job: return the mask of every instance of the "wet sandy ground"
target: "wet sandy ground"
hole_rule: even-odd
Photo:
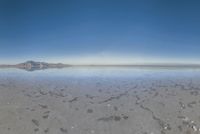
[[[157,79],[145,78],[82,78],[78,79],[74,78],[70,79],[64,78],[55,80],[43,78],[39,79],[33,78],[33,79],[5,77],[0,77],[0,133],[3,134],[200,134],[200,78],[193,77],[179,78],[173,77]]]

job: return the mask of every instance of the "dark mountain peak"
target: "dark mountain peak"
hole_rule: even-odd
[[[67,65],[60,63],[55,64],[42,62],[38,62],[30,60],[31,61],[27,61],[23,63],[21,63],[16,65],[18,68],[27,70],[28,71],[40,70],[44,69],[53,68],[60,68],[68,66],[69,65]]]

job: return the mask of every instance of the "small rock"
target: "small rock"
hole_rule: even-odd
[[[93,113],[93,110],[92,109],[88,109],[87,112],[88,113]]]
[[[67,134],[68,132],[68,130],[63,128],[60,128],[60,131],[63,133]]]
[[[50,132],[49,131],[49,128],[48,128],[43,131],[46,133]]]
[[[47,109],[49,107],[46,105],[39,104],[40,107],[44,109]]]
[[[40,130],[37,128],[33,130],[36,132],[38,132]]]
[[[50,116],[48,115],[44,115],[43,118],[46,119]]]
[[[34,119],[32,119],[32,123],[36,125],[37,126],[39,126],[39,121]]]
[[[114,106],[114,110],[117,111],[118,111],[118,107],[116,106]]]

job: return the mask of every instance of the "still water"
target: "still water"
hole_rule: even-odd
[[[26,76],[31,77],[74,77],[78,78],[95,77],[134,77],[132,78],[141,77],[158,77],[177,76],[181,76],[179,77],[188,76],[195,76],[200,74],[200,69],[196,68],[161,68],[155,67],[157,68],[153,68],[147,67],[149,68],[129,67],[67,67],[69,68],[55,69],[49,69],[32,71],[28,71],[20,69],[15,69],[11,68],[5,69],[0,69],[0,75],[1,77],[8,76],[15,76],[22,77]]]

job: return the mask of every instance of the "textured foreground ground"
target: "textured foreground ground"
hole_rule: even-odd
[[[159,79],[157,78],[101,78],[68,78],[52,79],[43,78],[39,79],[35,78],[30,79],[13,77],[0,77],[0,133],[3,134],[200,134],[200,79],[191,77],[181,78],[172,77]]]

